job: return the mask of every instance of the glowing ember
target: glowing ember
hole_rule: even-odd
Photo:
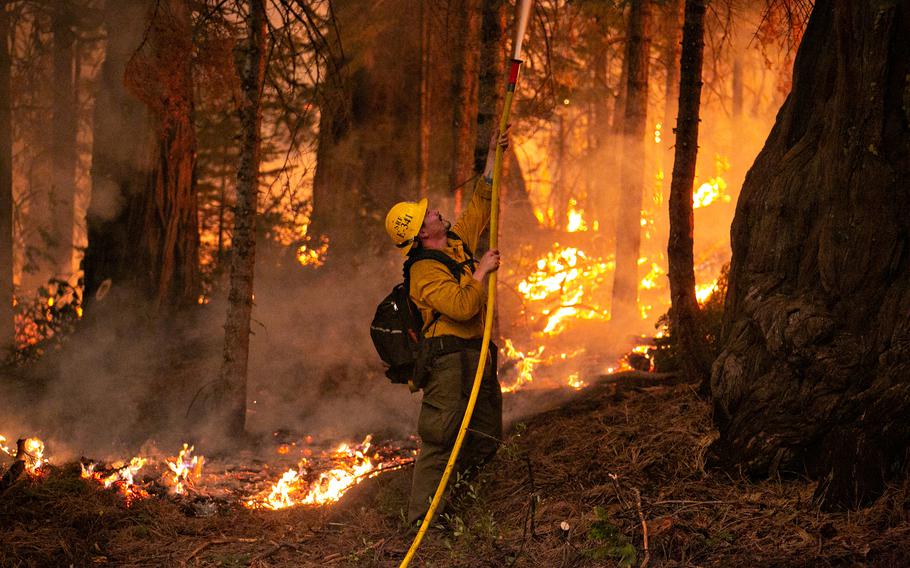
[[[297,261],[303,266],[311,266],[318,267],[323,265],[329,248],[329,241],[327,237],[323,237],[320,244],[315,248],[310,248],[307,243],[300,245],[296,252]]]
[[[98,464],[94,463],[81,463],[82,477],[96,481],[106,488],[114,488],[123,495],[127,506],[131,505],[136,499],[148,498],[149,494],[145,489],[135,483],[135,477],[138,472],[148,461],[143,457],[133,457],[128,464],[118,466],[115,464],[114,468],[108,471],[96,471]]]
[[[184,444],[177,457],[168,459],[167,464],[169,469],[174,475],[168,480],[175,494],[186,494],[188,488],[197,480],[201,477],[202,469],[205,460],[203,456],[192,456],[195,447]]]
[[[569,200],[568,206],[569,206],[567,217],[568,215],[568,222],[566,226],[566,232],[583,232],[589,230],[584,220],[583,213],[581,210],[577,209],[577,201],[573,198]]]

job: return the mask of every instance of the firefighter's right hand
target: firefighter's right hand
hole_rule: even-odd
[[[479,279],[489,273],[494,272],[500,267],[500,253],[498,249],[491,249],[484,254],[479,263],[476,273],[480,278]]]

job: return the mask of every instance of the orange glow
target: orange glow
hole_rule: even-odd
[[[385,469],[398,465],[400,461],[394,460],[382,463],[375,463],[376,456],[369,455],[372,437],[368,436],[361,444],[352,446],[346,443],[340,445],[326,456],[331,461],[332,469],[316,474],[309,471],[310,460],[303,458],[296,468],[289,468],[267,491],[245,501],[244,505],[249,508],[277,510],[300,505],[322,505],[338,501],[347,490],[366,479],[376,476]]]
[[[205,460],[204,456],[193,456],[194,447],[184,443],[182,448],[176,457],[167,459],[166,462],[169,469],[173,475],[169,478],[165,479],[174,493],[179,495],[186,494],[188,489],[201,477],[203,465]]]

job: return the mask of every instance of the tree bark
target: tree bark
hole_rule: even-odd
[[[67,279],[72,273],[75,182],[77,162],[77,108],[76,93],[78,78],[75,74],[73,15],[71,3],[62,1],[54,7],[52,17],[53,51],[53,124],[51,154],[52,164],[52,196],[50,200],[52,227],[55,237],[50,255],[53,260],[53,273]]]
[[[612,308],[612,320],[619,325],[626,325],[637,320],[637,267],[641,238],[641,210],[644,185],[644,141],[647,113],[651,5],[650,0],[635,0],[632,4],[629,20],[628,44],[626,54],[628,66],[623,134],[623,156],[620,175],[621,179],[621,193],[617,212],[616,241],[616,265],[614,277]]]
[[[222,403],[227,415],[227,433],[234,437],[244,433],[246,418],[246,390],[255,261],[256,217],[257,211],[261,137],[261,94],[264,81],[266,57],[266,16],[264,0],[249,0],[248,33],[248,45],[243,64],[241,81],[242,93],[240,115],[242,130],[242,143],[237,178],[237,199],[233,237],[230,281],[223,361],[220,376]]]
[[[418,146],[417,160],[418,170],[418,194],[420,198],[428,197],[429,189],[431,116],[430,112],[430,54],[431,48],[430,25],[430,10],[427,4],[429,0],[418,0],[420,4],[420,104]]]
[[[187,0],[164,0],[143,5],[108,3],[108,50],[102,70],[96,104],[93,167],[93,195],[88,215],[89,243],[84,262],[87,298],[89,302],[107,279],[120,294],[136,304],[146,304],[153,313],[163,314],[197,303],[199,288],[198,246],[199,240],[194,176],[196,147],[193,123],[192,52],[192,27]],[[145,109],[135,101],[135,97],[145,103]]]
[[[910,164],[910,42],[910,6],[906,0],[870,3],[817,0],[796,58],[792,88],[764,147],[746,177],[731,232],[733,254],[724,316],[723,351],[714,364],[711,384],[719,437],[713,448],[716,463],[736,465],[755,477],[787,471],[808,474],[819,480],[815,496],[827,507],[855,506],[877,497],[890,479],[906,471],[910,408],[910,228],[908,224]]]
[[[503,100],[505,85],[505,67],[508,48],[505,44],[506,14],[507,3],[503,0],[482,0],[481,45],[478,90],[478,100],[476,134],[476,141],[474,147],[474,174],[482,173],[488,152],[490,139],[495,128],[498,128],[499,117],[497,112]]]
[[[710,357],[695,291],[694,257],[693,253],[694,231],[693,192],[697,156],[704,39],[705,0],[686,0],[684,21],[674,164],[669,197],[669,218],[670,232],[667,251],[669,268],[668,273],[671,297],[670,323],[672,335],[678,345],[683,371],[691,379],[707,383],[710,373]]]
[[[334,4],[337,27],[332,25],[333,45],[343,45],[344,53],[326,54],[329,61],[326,82],[321,91],[317,160],[314,180],[311,236],[325,235],[329,240],[328,264],[355,265],[378,254],[393,252],[381,220],[395,201],[413,200],[418,196],[419,92],[420,87],[419,26],[414,24],[418,4],[412,1],[397,0],[380,3],[359,0]]]
[[[453,131],[454,135],[452,163],[449,184],[454,190],[456,216],[461,212],[464,190],[471,191],[469,180],[475,176],[474,165],[474,153],[477,136],[478,86],[480,66],[481,42],[480,34],[482,17],[480,0],[461,0],[458,12],[458,36],[456,40],[456,53],[453,74],[454,103],[453,108]]]
[[[0,3],[0,357],[4,357],[14,348],[13,283],[13,229],[12,164],[11,82],[10,18],[7,9],[8,2],[4,1]]]

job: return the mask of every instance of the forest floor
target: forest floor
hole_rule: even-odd
[[[462,488],[460,504],[444,518],[449,528],[429,532],[412,565],[453,567],[530,566],[906,566],[910,565],[910,482],[890,489],[875,505],[854,512],[822,512],[811,500],[815,484],[805,479],[752,481],[705,467],[706,450],[713,439],[709,405],[698,398],[692,386],[670,377],[631,373],[612,376],[581,391],[558,407],[515,424],[497,457],[474,483]],[[402,522],[411,469],[390,472],[359,484],[334,506],[270,511],[235,508],[199,519],[171,499],[145,499],[126,507],[121,496],[80,479],[78,463],[55,467],[42,479],[19,481],[0,496],[0,566],[289,566],[397,566],[413,538]]]

